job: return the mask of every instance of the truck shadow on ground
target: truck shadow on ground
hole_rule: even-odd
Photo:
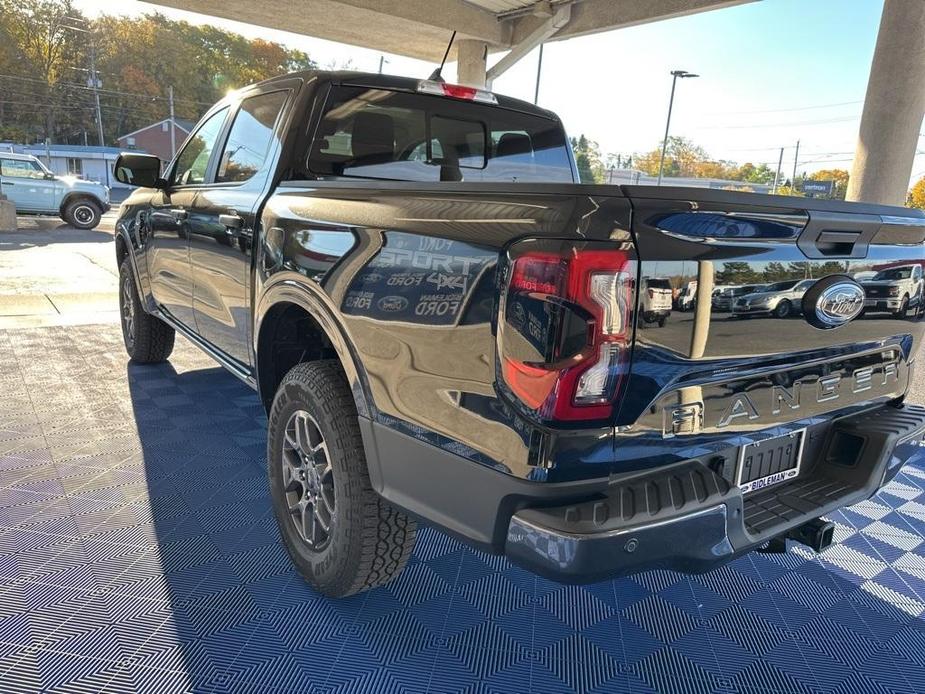
[[[285,691],[691,691],[874,691],[887,684],[911,692],[925,680],[925,555],[921,545],[925,516],[896,518],[900,498],[887,494],[872,507],[838,514],[841,544],[831,549],[833,561],[823,561],[791,551],[788,555],[749,555],[707,575],[690,577],[663,570],[583,587],[555,585],[497,558],[472,551],[438,531],[424,528],[407,572],[387,587],[344,600],[329,600],[313,592],[295,572],[278,538],[265,477],[265,415],[256,395],[221,368],[178,373],[170,363],[153,366],[128,365],[127,374],[156,539],[146,580],[160,587],[166,620],[150,638],[158,650],[137,664],[154,675],[167,663],[198,691],[278,687]],[[924,475],[901,477],[902,495],[925,501]],[[919,569],[918,578],[890,567],[902,560]]]
[[[48,246],[73,243],[113,243],[113,234],[98,230],[80,230],[64,225],[51,230],[28,230],[20,229],[14,232],[6,232],[0,231],[0,250],[19,250],[27,248]]]

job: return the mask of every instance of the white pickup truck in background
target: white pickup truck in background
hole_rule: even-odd
[[[923,292],[925,285],[922,266],[917,264],[897,266],[878,271],[871,279],[861,282],[865,295],[865,311],[887,311],[899,318],[905,318],[910,309],[921,310],[923,306]]]

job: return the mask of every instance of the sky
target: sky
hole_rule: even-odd
[[[627,155],[657,148],[663,136],[673,69],[683,69],[701,76],[678,81],[670,134],[687,137],[705,148],[712,158],[776,166],[783,146],[783,172],[788,178],[793,169],[796,141],[800,141],[798,172],[811,172],[824,168],[850,168],[882,8],[883,0],[765,0],[759,2],[545,44],[538,104],[559,114],[571,136],[583,133],[599,143],[602,152]],[[376,71],[384,54],[386,73],[424,78],[435,64],[330,41],[164,8],[134,0],[76,0],[76,6],[90,16],[106,13],[132,16],[158,11],[170,17],[197,23],[210,23],[254,38],[261,37],[305,51],[321,65]],[[538,50],[533,52],[493,82],[493,91],[532,101],[536,84]],[[922,137],[912,179],[925,175],[925,141]],[[455,75],[455,65],[449,65],[444,74],[450,81]],[[491,54],[489,64],[502,56]]]

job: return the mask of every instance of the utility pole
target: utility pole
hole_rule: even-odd
[[[785,148],[781,146],[779,160],[772,189],[772,194],[776,194],[780,178],[780,174],[781,170],[783,157]]]
[[[800,145],[800,141],[798,138],[796,145],[793,168],[793,172],[791,180],[791,192],[794,192],[796,188],[796,178],[798,165],[798,161]]]
[[[90,44],[90,72],[89,81],[94,93],[99,142],[100,146],[105,146],[99,91],[101,84],[96,69],[96,56],[95,45],[93,37],[91,35]]]
[[[172,84],[168,88],[169,109],[170,115],[170,132],[171,154],[171,161],[176,153],[175,115],[174,104],[174,90]]]
[[[538,98],[540,86],[541,72],[542,68],[544,45],[542,42],[539,47],[539,53],[537,69],[535,89],[534,102],[535,105],[538,104]]]
[[[665,132],[659,165],[658,178],[657,185],[661,185],[663,174],[664,161],[666,152],[674,97],[676,84],[678,78],[697,78],[699,75],[682,70],[674,70],[670,72],[673,77],[667,118],[666,123]]]

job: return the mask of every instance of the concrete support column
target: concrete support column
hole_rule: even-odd
[[[915,153],[925,110],[925,2],[921,0],[885,0],[883,12],[868,84],[856,150],[847,191],[847,199],[851,200],[900,205],[905,203]]]
[[[9,232],[17,230],[16,208],[14,203],[5,197],[5,195],[0,194],[0,232],[5,231]]]
[[[461,84],[473,87],[482,88],[486,87],[486,77],[487,67],[486,63],[488,46],[486,42],[472,39],[462,39],[457,42],[457,81]]]

